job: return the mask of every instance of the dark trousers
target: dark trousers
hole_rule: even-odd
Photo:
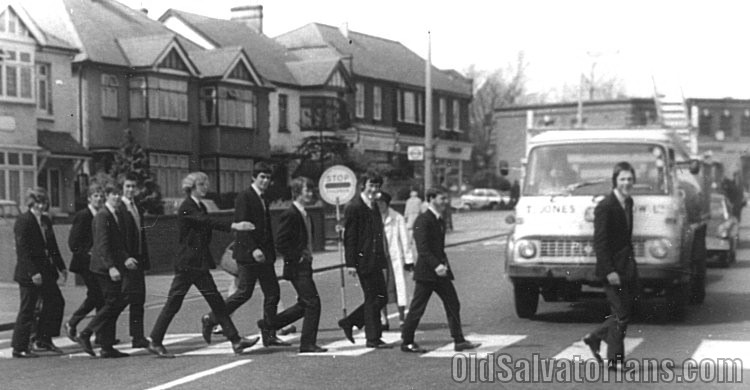
[[[264,320],[270,323],[276,323],[277,308],[280,300],[280,290],[274,266],[271,264],[251,265],[243,263],[238,263],[238,290],[226,300],[226,312],[229,316],[240,306],[249,300],[252,296],[255,287],[256,281],[259,281],[261,289],[264,295],[263,312],[264,310]],[[214,324],[218,323],[218,318],[211,312],[210,319]]]
[[[213,315],[221,325],[225,336],[231,341],[235,342],[239,340],[238,332],[234,324],[227,314],[225,303],[215,284],[214,280],[209,271],[189,270],[181,270],[176,272],[169,291],[167,300],[157,319],[151,334],[151,340],[156,344],[161,344],[163,340],[169,325],[174,317],[180,309],[186,294],[189,289],[193,285],[197,288],[211,308]]]
[[[273,329],[280,329],[304,317],[300,342],[300,347],[307,347],[315,345],[317,341],[317,336],[321,310],[320,298],[312,276],[312,268],[310,262],[303,263],[305,264],[300,264],[290,281],[298,294],[297,303],[284,311],[277,314],[275,321],[271,322],[265,322],[267,326]]]
[[[47,340],[60,335],[60,328],[62,323],[64,307],[64,299],[55,280],[47,280],[43,277],[44,283],[40,286],[31,286],[19,285],[20,295],[20,305],[12,338],[12,346],[14,350],[23,351],[28,349],[31,333],[36,319],[36,334],[38,339]],[[35,308],[39,299],[43,304],[37,320],[35,317]]]
[[[83,280],[87,290],[85,299],[72,315],[68,322],[71,327],[75,329],[82,319],[86,317],[91,311],[100,309],[104,304],[104,300],[101,288],[94,274],[87,270],[79,274]]]
[[[145,279],[143,270],[138,269],[134,270],[126,270],[123,274],[122,285],[125,302],[129,307],[129,334],[134,339],[140,339],[144,338],[144,315],[145,293]]]
[[[607,359],[624,359],[624,340],[627,328],[632,318],[633,309],[636,295],[636,288],[635,283],[626,283],[621,286],[612,286],[608,284],[604,284],[604,291],[611,308],[611,313],[601,325],[591,333],[594,337],[607,343]]]
[[[115,339],[117,319],[126,306],[122,289],[122,282],[116,282],[112,281],[109,275],[94,274],[101,288],[104,300],[104,304],[94,317],[80,334],[82,338],[88,338],[94,333],[98,333],[99,342],[104,350],[112,349]]]
[[[452,281],[447,278],[444,278],[437,281],[415,281],[415,288],[412,301],[402,329],[402,342],[405,344],[410,344],[414,342],[414,334],[423,315],[429,301],[432,291],[436,293],[443,303],[450,331],[450,334],[456,343],[465,341],[462,331],[460,316],[460,302]]]
[[[368,342],[374,342],[380,339],[382,335],[382,328],[380,320],[380,312],[387,303],[387,290],[383,272],[378,271],[364,275],[359,274],[360,284],[364,294],[364,303],[350,313],[346,319],[350,324],[362,328],[364,325],[366,338]]]

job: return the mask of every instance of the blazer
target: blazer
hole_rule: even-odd
[[[105,205],[94,217],[92,226],[93,232],[93,243],[92,255],[89,270],[94,273],[108,275],[110,267],[116,267],[122,274],[125,270],[125,261],[132,256],[128,251],[126,240],[122,227],[125,222],[125,216],[118,209],[117,214],[118,221]]]
[[[138,260],[138,269],[143,270],[150,270],[150,259],[144,225],[144,213],[142,207],[136,205],[136,209],[138,213],[141,224],[140,231],[137,227],[135,220],[132,215],[128,210],[124,202],[120,202],[118,209],[121,215],[123,215],[125,240],[129,253]],[[140,238],[140,249],[138,246],[138,235]]]
[[[439,277],[434,269],[441,264],[448,266],[448,272],[447,279],[451,280],[455,279],[449,265],[447,257],[444,249],[445,245],[445,223],[438,219],[432,211],[428,210],[418,216],[415,222],[414,229],[414,238],[417,250],[417,259],[414,271],[413,279],[416,281],[434,281],[445,280],[446,277]]]
[[[187,197],[178,208],[179,247],[174,266],[176,271],[191,270],[196,270],[205,271],[216,268],[216,266],[209,247],[212,237],[213,230],[218,230],[227,232],[231,232],[231,223],[218,221],[209,217],[207,211],[200,207],[191,197]]]
[[[296,275],[300,268],[311,266],[312,260],[312,254],[308,249],[308,235],[303,215],[293,203],[289,208],[283,211],[280,218],[276,242],[276,250],[283,256],[284,260],[283,277],[289,280],[293,279]],[[311,233],[313,227],[311,222]]]
[[[14,275],[14,281],[25,286],[34,286],[31,277],[37,273],[41,274],[44,282],[49,282],[57,280],[58,272],[67,269],[60,254],[52,226],[52,220],[44,214],[41,218],[42,228],[31,211],[27,212],[19,215],[14,225],[14,231],[17,260]]]
[[[93,237],[92,224],[94,216],[89,207],[87,207],[77,212],[74,216],[68,239],[68,245],[72,253],[72,259],[69,267],[70,271],[80,274],[89,271],[90,261],[91,256],[90,252],[93,246]]]
[[[266,258],[265,264],[272,264],[276,259],[276,254],[274,244],[269,207],[264,207],[264,202],[259,195],[255,192],[254,188],[251,187],[246,190],[238,194],[235,200],[235,205],[234,222],[251,221],[255,226],[255,230],[249,231],[235,231],[235,244],[233,252],[233,257],[240,263],[255,265],[259,265],[254,258],[252,254],[255,249],[260,249]]]
[[[383,240],[384,230],[381,214],[376,206],[371,209],[366,205],[359,194],[345,207],[344,243],[346,267],[356,268],[358,273],[364,275],[376,272],[380,272],[388,266],[385,253],[385,248]]]
[[[630,214],[630,218],[632,222],[632,198],[627,200],[627,212],[621,205],[615,194],[612,192],[598,203],[595,209],[594,230],[594,248],[596,256],[596,274],[601,280],[606,281],[606,276],[614,271],[627,280],[631,280],[637,276],[635,268],[632,245],[632,225],[628,226],[626,212]]]

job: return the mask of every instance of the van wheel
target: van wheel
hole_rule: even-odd
[[[533,283],[523,282],[519,281],[514,283],[514,289],[515,307],[518,318],[530,318],[534,316],[538,307],[539,287]]]
[[[666,294],[667,314],[670,320],[676,321],[680,321],[684,320],[686,313],[688,300],[690,293],[689,285],[685,284],[671,287],[667,289]]]

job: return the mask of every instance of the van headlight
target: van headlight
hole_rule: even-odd
[[[529,259],[535,257],[537,252],[537,248],[534,242],[528,240],[522,239],[517,242],[516,245],[517,246],[519,255],[524,258]]]
[[[663,239],[648,240],[648,250],[650,255],[655,258],[662,259],[666,257],[669,253],[669,251],[672,245],[670,240],[661,238]]]

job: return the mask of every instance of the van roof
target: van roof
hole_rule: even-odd
[[[656,129],[641,129],[637,130],[629,129],[588,129],[584,130],[552,130],[544,131],[528,139],[528,147],[544,144],[569,143],[580,143],[585,142],[595,143],[603,141],[621,143],[639,142],[669,144],[673,145],[676,151],[685,155],[691,155],[683,142],[674,130]]]

